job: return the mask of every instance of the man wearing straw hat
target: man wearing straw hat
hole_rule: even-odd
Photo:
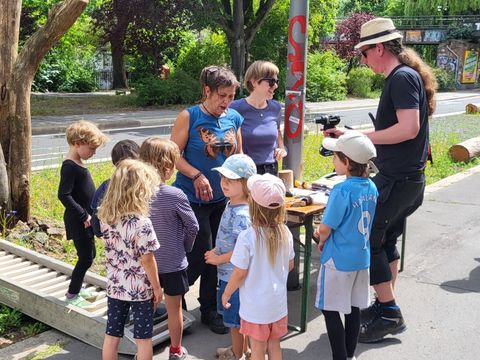
[[[436,81],[430,69],[413,50],[402,46],[402,36],[396,29],[391,19],[385,18],[375,18],[362,25],[360,42],[354,47],[360,51],[362,58],[361,62],[377,73],[383,73],[386,77],[384,87],[380,98],[373,130],[366,130],[365,133],[376,146],[377,156],[375,163],[380,172],[373,179],[379,191],[379,196],[370,238],[371,250],[370,283],[374,287],[377,297],[370,307],[362,311],[362,323],[359,338],[360,342],[375,342],[381,340],[388,334],[394,335],[404,331],[406,327],[400,308],[395,302],[394,287],[398,271],[398,261],[400,256],[396,248],[397,237],[402,235],[404,220],[422,204],[425,186],[424,169],[427,158],[429,137],[428,118],[434,111],[435,103]],[[344,134],[342,129],[331,129],[326,132],[337,136]]]

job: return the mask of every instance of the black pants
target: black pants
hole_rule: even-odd
[[[189,285],[193,285],[200,276],[200,291],[199,295],[200,309],[201,313],[205,314],[211,311],[216,311],[216,299],[217,271],[216,266],[205,263],[204,256],[205,252],[215,247],[215,242],[220,221],[222,215],[226,204],[222,202],[210,204],[200,204],[190,203],[199,224],[199,231],[195,240],[193,248],[191,252],[186,255],[189,263],[187,271],[188,275]]]
[[[84,233],[89,234],[85,237],[75,237],[73,241],[77,252],[78,260],[73,270],[69,287],[68,292],[71,294],[79,294],[85,275],[87,271],[91,266],[96,255],[96,251],[94,238],[93,233],[89,227],[90,231]]]
[[[328,335],[332,351],[333,360],[345,360],[349,357],[353,357],[356,349],[360,327],[360,312],[358,307],[351,307],[351,313],[345,315],[345,328],[343,325],[339,312],[322,310],[325,318]]]
[[[256,165],[257,169],[257,174],[262,174],[269,173],[276,176],[278,175],[278,164],[276,161],[273,163]]]
[[[394,261],[398,260],[400,256],[396,247],[397,239],[403,232],[403,227],[405,219],[410,215],[422,204],[425,187],[425,179],[423,173],[418,175],[401,179],[391,179],[386,177],[381,174],[377,174],[373,179],[379,192],[370,238],[371,254],[370,279],[370,284],[374,285],[386,282],[391,281],[392,276],[389,264]]]

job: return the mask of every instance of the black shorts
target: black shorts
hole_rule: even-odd
[[[140,301],[128,301],[120,300],[108,297],[108,308],[107,312],[108,316],[107,321],[106,334],[115,337],[123,337],[128,314],[131,306],[133,316],[134,326],[134,339],[148,339],[152,338],[153,332],[153,305],[152,300]]]
[[[166,295],[171,296],[175,296],[182,295],[186,294],[189,290],[189,285],[188,278],[187,269],[169,273],[163,273],[159,274],[160,283],[163,290]]]

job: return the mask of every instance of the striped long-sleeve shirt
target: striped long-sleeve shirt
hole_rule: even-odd
[[[157,237],[161,247],[154,253],[158,268],[158,273],[167,273],[179,271],[184,269],[189,265],[185,254],[191,251],[193,246],[194,241],[199,229],[198,223],[185,194],[180,190],[174,187],[162,183],[151,205],[150,216]]]

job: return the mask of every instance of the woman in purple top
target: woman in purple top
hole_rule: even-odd
[[[243,152],[251,157],[257,166],[257,174],[270,173],[277,176],[278,170],[278,161],[287,155],[287,152],[283,142],[283,137],[280,128],[280,123],[281,105],[273,99],[274,92],[278,87],[278,76],[279,70],[277,66],[271,62],[258,60],[250,65],[245,74],[244,83],[250,94],[247,98],[236,100],[229,106],[236,110],[245,118],[241,128],[242,144]]]

